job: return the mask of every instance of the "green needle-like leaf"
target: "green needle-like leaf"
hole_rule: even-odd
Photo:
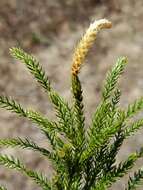
[[[143,127],[143,119],[140,119],[130,124],[128,125],[130,126],[127,126],[124,132],[125,137],[128,137],[132,135]]]
[[[128,58],[122,57],[118,59],[115,65],[109,73],[108,73],[105,83],[102,94],[103,98],[104,101],[108,99],[108,97],[109,99],[113,91],[117,84],[119,78],[121,74],[122,74],[127,63],[127,59]]]
[[[39,173],[26,168],[24,164],[18,159],[14,158],[13,156],[1,155],[0,156],[0,165],[2,165],[8,168],[13,169],[14,169],[21,172],[27,176],[31,178],[45,190],[51,190],[51,185],[49,181],[46,177]]]
[[[142,97],[138,99],[128,106],[127,110],[126,111],[126,118],[129,118],[133,116],[139,112],[139,111],[143,110],[143,97]]]
[[[105,190],[113,184],[111,183],[113,183],[119,178],[123,177],[129,170],[130,169],[132,168],[137,160],[138,159],[142,157],[143,157],[143,148],[141,148],[139,152],[134,153],[129,156],[126,161],[120,163],[117,167],[115,166],[112,170],[105,174],[105,177],[104,175],[95,186],[95,189],[98,190]]]
[[[20,116],[26,117],[27,118],[38,125],[43,132],[44,132],[50,141],[54,148],[55,147],[57,142],[60,146],[60,144],[63,144],[61,140],[57,137],[56,138],[56,134],[58,131],[58,124],[57,126],[55,122],[52,122],[50,121],[39,113],[35,111],[30,110],[26,110],[18,103],[12,99],[2,96],[0,96],[0,107],[1,107],[16,113]]]
[[[50,154],[51,154],[47,149],[40,147],[34,142],[27,138],[23,139],[19,138],[14,138],[12,139],[8,138],[6,139],[0,139],[0,147],[10,147],[14,148],[15,147],[19,147],[23,149],[27,149],[31,150],[30,149],[38,152],[50,158]]]
[[[85,118],[83,110],[84,104],[83,106],[83,102],[82,89],[81,84],[79,79],[78,76],[73,75],[72,78],[72,84],[73,100],[73,109],[74,119],[75,123],[73,124],[77,127],[75,127],[75,131],[77,134],[77,139],[76,137],[79,146],[83,145],[85,142]]]
[[[138,186],[142,185],[143,183],[143,169],[139,169],[138,171],[134,173],[134,176],[129,178],[128,185],[128,187],[124,190],[134,190],[138,188]]]
[[[45,72],[42,67],[39,63],[33,56],[28,54],[21,49],[19,48],[11,48],[10,51],[11,55],[17,59],[23,62],[24,62],[28,69],[31,73],[42,86],[45,89],[49,96],[52,103],[53,103],[57,113],[57,117],[60,118],[59,124],[60,122],[62,132],[66,133],[66,134],[72,141],[73,135],[71,137],[70,132],[72,131],[73,127],[73,116],[71,112],[71,110],[68,105],[63,99],[63,98],[59,96],[59,95],[51,86],[48,76],[46,76]]]
[[[20,48],[14,48],[16,47],[10,49],[10,51],[11,55],[17,59],[23,61],[26,65],[27,67],[37,80],[42,86],[44,89],[49,91],[51,87],[50,86],[50,82],[48,78],[39,63],[33,56],[28,54],[25,52]]]

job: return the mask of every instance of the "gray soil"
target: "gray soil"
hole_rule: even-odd
[[[76,44],[87,27],[92,20],[106,17],[113,22],[113,28],[100,33],[94,47],[92,49],[87,58],[81,73],[80,78],[83,85],[84,92],[85,112],[88,124],[91,120],[91,114],[95,111],[96,107],[100,100],[100,94],[105,75],[107,71],[116,61],[119,56],[127,56],[129,62],[120,82],[120,87],[122,91],[121,104],[126,107],[128,103],[132,102],[143,94],[143,52],[143,40],[142,36],[143,32],[143,26],[142,22],[143,16],[143,0],[121,0],[117,1],[113,0],[108,1],[86,1],[82,4],[80,0],[76,5],[74,0],[68,4],[63,0],[59,4],[57,0],[51,1],[32,1],[0,0],[0,33],[0,94],[8,95],[20,102],[24,107],[28,107],[40,111],[51,119],[55,118],[53,108],[44,92],[29,73],[23,64],[16,61],[8,56],[8,48],[18,44],[28,51],[33,53],[39,60],[57,91],[69,101],[71,101],[70,80],[70,70],[73,52]],[[16,115],[4,110],[0,110],[0,137],[29,137],[44,147],[48,147],[48,142],[35,125],[25,119],[16,117]],[[37,154],[30,151],[21,151],[18,149],[1,149],[0,152],[15,155],[23,160],[30,167],[44,172],[47,176],[51,177],[53,172],[51,164],[46,160]],[[0,183],[6,185],[9,190],[38,190],[39,188],[32,183],[28,178],[24,177],[18,173],[0,167]],[[134,136],[125,141],[117,158],[117,162],[123,160],[132,152],[142,146],[143,142],[142,134],[142,130]],[[111,189],[124,189],[127,182],[128,176],[125,176],[124,181],[122,180],[115,184]],[[134,169],[141,167],[143,162],[139,161]]]

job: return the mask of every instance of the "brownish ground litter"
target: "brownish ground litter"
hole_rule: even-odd
[[[102,86],[102,82],[109,67],[113,65],[118,57],[123,55],[128,57],[129,63],[120,83],[122,91],[121,104],[125,106],[143,94],[143,31],[143,26],[142,22],[143,16],[143,0],[118,0],[120,1],[111,0],[107,1],[103,0],[87,0],[81,1],[71,0],[67,1],[63,0],[42,0],[38,1],[30,0],[1,0],[0,3],[0,94],[5,94],[10,96],[21,102],[24,106],[36,109],[47,115],[47,116],[54,119],[53,109],[46,95],[33,79],[23,64],[17,62],[8,55],[8,48],[14,45],[19,45],[29,52],[33,52],[40,61],[50,78],[55,88],[66,98],[70,101],[71,97],[70,90],[70,69],[73,51],[76,44],[85,29],[89,25],[89,21],[105,17],[113,22],[113,28],[109,31],[102,31],[98,37],[95,45],[87,59],[80,76],[84,88],[85,108],[87,122],[90,122],[90,118],[91,114],[95,109],[100,99],[100,91]],[[21,137],[25,136],[33,139],[43,146],[48,146],[47,142],[44,136],[40,134],[36,126],[24,119],[18,117],[14,114],[9,113],[8,111],[0,110],[0,137]],[[30,180],[16,172],[12,172],[0,166],[0,183],[6,184],[8,189],[13,190],[39,190]],[[22,151],[10,149],[1,149],[2,152],[11,154],[21,158],[30,167],[44,172],[50,177],[52,174],[52,168],[50,164],[37,154],[30,151]],[[129,139],[125,142],[123,147],[117,160],[125,159],[129,153],[136,150],[143,144],[142,131],[135,136]],[[122,182],[118,182],[112,189],[117,189],[121,190],[125,187]],[[137,166],[142,165],[139,161]]]

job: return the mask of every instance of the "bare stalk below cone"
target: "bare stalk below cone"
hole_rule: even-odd
[[[106,28],[110,28],[112,27],[112,23],[106,19],[101,19],[97,21],[95,21],[92,23],[90,25],[85,34],[80,41],[75,50],[73,58],[72,70],[72,74],[75,75],[77,75],[79,73],[80,69],[81,66],[84,61],[87,54],[89,50],[92,46],[96,38],[98,32],[102,29]]]

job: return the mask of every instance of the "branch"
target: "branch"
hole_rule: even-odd
[[[110,98],[111,95],[113,91],[117,84],[119,78],[121,74],[122,74],[127,63],[127,58],[123,57],[122,57],[118,59],[115,65],[110,72],[109,72],[105,81],[105,83],[102,94],[103,98],[103,101],[108,100],[106,99]]]
[[[48,179],[43,175],[41,173],[35,172],[26,168],[24,164],[18,159],[14,158],[13,156],[1,155],[0,156],[0,165],[2,165],[10,169],[14,169],[21,172],[27,176],[33,179],[39,186],[43,188],[43,190],[51,190],[51,185]]]
[[[133,177],[130,177],[128,183],[128,187],[124,190],[134,190],[140,185],[143,183],[142,181],[143,179],[143,169],[140,169],[136,172],[135,172]]]

